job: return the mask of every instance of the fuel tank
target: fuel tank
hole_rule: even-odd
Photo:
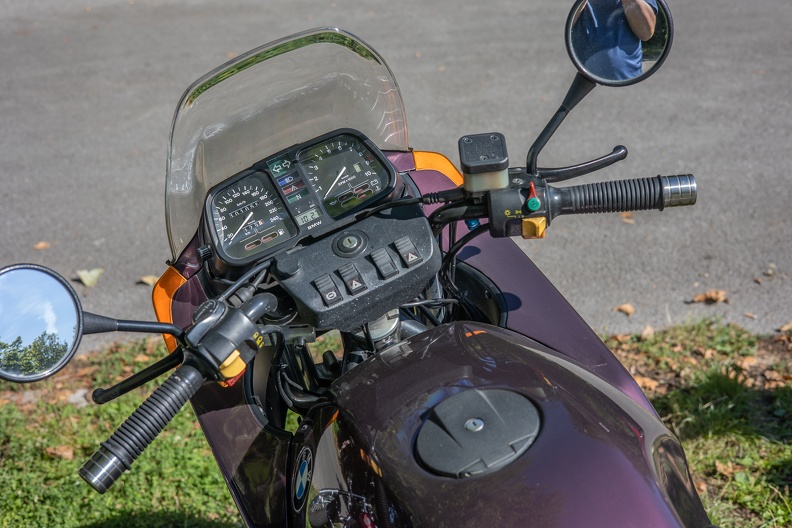
[[[403,526],[680,527],[706,527],[710,523],[693,487],[681,446],[657,417],[624,393],[571,359],[519,334],[493,326],[466,322],[444,325],[400,343],[365,362],[337,380],[332,387],[338,410],[332,422],[312,440],[313,470],[305,500],[306,526],[322,526],[333,521],[345,526]]]

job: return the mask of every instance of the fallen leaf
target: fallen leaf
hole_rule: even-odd
[[[144,354],[139,354],[132,360],[136,363],[147,363],[150,361],[150,357]]]
[[[756,277],[754,280],[754,282],[760,285],[763,283],[763,279],[760,277]]]
[[[654,337],[655,333],[654,329],[651,326],[647,325],[643,330],[640,335],[642,341],[646,341],[650,340]]]
[[[660,383],[656,380],[647,377],[641,376],[634,376],[635,380],[642,389],[651,391],[655,390]]]
[[[231,51],[230,50],[227,54],[227,58],[229,59],[233,59],[237,57],[238,55],[238,53]]]
[[[54,458],[58,458],[66,460],[74,460],[74,449],[68,446],[62,445],[55,447],[49,447],[45,449],[46,454]]]
[[[738,364],[744,371],[757,364],[758,359],[755,356],[748,356],[741,359]]]
[[[779,373],[775,371],[769,370],[767,370],[763,372],[764,377],[769,381],[783,381],[783,376]]]
[[[634,314],[636,310],[631,304],[627,303],[621,305],[614,308],[613,307],[613,311],[617,311],[623,313],[629,317],[633,315]]]
[[[716,471],[720,474],[729,478],[733,477],[734,471],[734,465],[730,462],[724,464],[719,461],[715,461],[715,465]]]
[[[792,331],[792,322],[790,322],[784,325],[779,328],[779,331],[783,333]]]
[[[701,495],[705,494],[707,492],[708,488],[707,484],[703,481],[696,481],[695,483],[695,487],[698,493]]]
[[[728,299],[726,291],[722,290],[709,290],[703,294],[699,294],[693,297],[692,303],[704,303],[708,304],[723,303],[728,303]]]
[[[620,216],[622,221],[628,224],[634,225],[635,223],[632,212],[620,212],[619,215]]]
[[[52,245],[48,242],[44,241],[40,241],[33,246],[33,249],[39,251],[49,249]]]
[[[154,275],[146,275],[139,278],[138,284],[145,284],[149,286],[154,286],[160,278]]]
[[[77,274],[81,282],[87,287],[91,287],[95,286],[97,282],[100,275],[104,272],[104,268],[95,268],[90,270],[77,270]]]
[[[757,319],[757,316],[754,314],[749,312],[746,312],[745,314],[744,312],[744,316],[751,319]]]

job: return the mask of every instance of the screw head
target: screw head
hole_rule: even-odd
[[[484,427],[484,421],[478,418],[472,418],[467,420],[465,424],[465,429],[471,432],[477,432],[481,431]]]

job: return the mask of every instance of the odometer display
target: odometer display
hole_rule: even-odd
[[[319,218],[323,213],[317,208],[313,208],[309,210],[296,216],[295,219],[298,225],[301,226],[311,221]]]
[[[282,201],[266,175],[259,172],[248,175],[215,194],[210,205],[211,213],[219,248],[229,258],[235,260],[243,260],[293,237],[297,233],[297,229],[286,211]]]
[[[343,134],[301,151],[298,155],[298,161],[328,214],[335,219],[357,208],[376,196],[389,184],[390,174],[373,152],[360,139],[348,134]]]

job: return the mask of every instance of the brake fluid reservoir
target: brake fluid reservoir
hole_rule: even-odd
[[[508,168],[509,163],[505,139],[502,133],[489,133],[463,136],[459,141],[460,160],[464,179],[464,189],[470,192],[480,192],[509,187]]]

